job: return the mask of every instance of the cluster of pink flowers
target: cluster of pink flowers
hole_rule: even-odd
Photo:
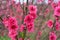
[[[52,20],[48,20],[47,25],[51,30],[51,28],[55,28],[58,32],[60,29],[60,24],[59,20],[60,14],[60,4],[59,6],[60,3],[57,4],[53,3],[52,2],[52,7],[54,10],[54,14],[53,14],[55,19],[54,20],[56,21],[53,22]],[[49,40],[57,40],[57,37],[55,33],[53,32],[52,31],[49,35]],[[54,30],[55,29],[53,29],[53,30]]]
[[[18,33],[17,34],[18,26],[17,21],[15,17],[9,17],[8,19],[4,19],[4,21],[3,22],[5,26],[6,24],[6,28],[7,28],[9,32],[8,35],[11,39],[15,40],[16,37]]]
[[[59,20],[60,14],[60,4],[59,6],[60,2],[59,1],[57,5],[59,5],[55,8],[54,13],[55,19],[56,21],[55,26],[56,24],[55,28],[56,26],[56,30],[60,30],[60,24]]]
[[[33,5],[29,5],[28,10],[29,8],[29,14],[27,15],[26,16],[24,20],[25,25],[26,24],[28,32],[33,32],[34,30],[34,18],[35,20],[37,16],[36,12],[37,14],[37,7]]]
[[[57,37],[55,33],[54,32],[50,32],[49,35],[49,40],[57,40]]]
[[[60,16],[60,6],[59,6],[55,8],[54,15],[56,16]]]
[[[44,4],[44,0],[37,0],[39,2],[36,4],[37,6],[31,4],[28,4],[29,5],[25,4],[25,3],[21,4],[19,1],[16,5],[16,3],[15,0],[7,1],[7,3],[6,3],[7,5],[6,5],[6,10],[5,10],[5,6],[1,5],[1,7],[0,10],[2,10],[2,11],[0,11],[0,15],[4,15],[5,14],[4,18],[1,16],[3,18],[3,23],[5,25],[5,28],[7,28],[8,31],[8,35],[11,38],[11,40],[25,40],[26,35],[28,32],[34,32],[35,31],[35,32],[37,31],[36,37],[35,36],[36,40],[40,40],[40,37],[45,27],[44,21],[48,20],[46,24],[48,26],[49,29],[49,39],[46,40],[57,40],[58,35],[56,35],[56,31],[60,31],[60,2],[57,3],[53,2],[53,0],[48,0],[48,4],[46,5]],[[34,24],[35,22],[34,22],[37,17],[37,13],[38,13],[38,18],[40,19],[38,21],[39,23],[36,22],[38,24],[37,27],[36,27],[37,29],[35,30]],[[54,19],[49,19],[49,17],[51,17],[50,14],[48,14],[51,11],[53,12],[53,17],[52,18],[54,18]],[[18,20],[20,23],[17,23],[16,17],[17,19],[20,19]],[[27,36],[28,39],[27,40],[32,40]],[[38,8],[38,12],[37,12],[37,6],[40,7]],[[44,20],[44,18],[48,17],[46,20]],[[42,3],[42,5],[38,4],[38,3]],[[44,5],[47,6],[47,8],[46,7],[44,7]],[[21,26],[19,27],[18,24]],[[41,23],[41,26],[40,26],[40,23]],[[30,0],[31,2],[32,0]],[[52,9],[50,9],[52,7]],[[25,10],[25,8],[27,9]],[[7,15],[9,15],[8,17]],[[4,3],[4,2],[1,2]],[[32,3],[35,4],[35,3]],[[52,6],[50,7],[50,6]],[[26,12],[26,11],[28,11]],[[26,14],[28,14],[26,15]],[[13,17],[13,16],[15,16]],[[7,17],[5,18],[5,17]],[[26,17],[24,18],[24,17]],[[40,17],[42,17],[40,18]],[[21,22],[21,21],[23,21]],[[39,30],[41,30],[39,31]],[[26,31],[28,31],[26,32]],[[20,37],[20,36],[22,36]],[[20,1],[20,0],[19,0]],[[38,5],[37,4],[38,4]],[[38,6],[39,5],[39,6]],[[48,6],[47,5],[48,5]],[[28,6],[28,7],[27,6]],[[43,7],[42,6],[43,6]],[[24,8],[23,8],[24,7]],[[27,8],[26,7],[27,7]],[[39,13],[40,12],[40,13]],[[48,14],[48,15],[47,14]],[[52,14],[51,15],[52,15]],[[48,19],[49,19],[49,20]],[[37,20],[36,20],[37,21]],[[42,20],[43,20],[43,21]],[[35,24],[36,25],[36,24]],[[37,30],[38,30],[38,31]],[[3,33],[2,33],[3,34]],[[21,33],[21,34],[20,33]],[[30,35],[29,35],[30,36]],[[42,35],[43,36],[43,35]],[[18,38],[17,38],[18,37]],[[45,40],[45,39],[44,40]]]

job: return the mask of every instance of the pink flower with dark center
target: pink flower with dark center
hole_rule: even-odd
[[[28,32],[33,32],[34,30],[34,25],[35,24],[31,23],[27,25],[27,28]]]
[[[9,26],[9,30],[18,30],[18,25],[12,24],[13,25]]]
[[[20,32],[23,32],[25,27],[23,24],[20,26]]]
[[[47,25],[50,29],[51,28],[53,27],[53,21],[52,20],[48,20]]]
[[[30,12],[37,12],[37,7],[33,5],[29,5],[28,9],[29,9]]]
[[[56,30],[60,30],[60,23],[58,22],[56,22]]]
[[[4,18],[3,19],[3,23],[7,29],[8,26],[8,19]]]
[[[8,22],[9,28],[7,29],[12,30],[18,30],[18,26],[16,18],[12,17],[9,17]]]
[[[55,4],[54,1],[51,5],[53,9],[54,9],[58,6],[56,2]]]
[[[49,40],[57,40],[57,37],[55,33],[54,32],[50,32],[49,36]]]
[[[59,19],[58,15],[57,17],[56,15],[55,20],[58,21]]]
[[[11,24],[17,24],[17,21],[15,17],[9,17],[8,21],[10,25]]]
[[[37,14],[36,13],[30,13],[30,14],[33,18],[34,20],[37,16]]]
[[[59,6],[55,8],[54,13],[55,16],[60,16],[60,6]]]
[[[11,31],[13,30],[9,31],[8,36],[11,38],[15,38],[17,36],[17,32],[15,31]]]
[[[33,22],[34,21],[32,16],[31,15],[27,15],[24,20],[24,23],[28,24]]]

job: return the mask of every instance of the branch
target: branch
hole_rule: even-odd
[[[3,21],[2,17],[0,17],[1,20]]]

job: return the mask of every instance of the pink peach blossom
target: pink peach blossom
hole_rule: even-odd
[[[56,30],[60,30],[60,23],[58,22],[56,22]]]
[[[17,36],[17,32],[15,31],[10,30],[8,34],[9,37],[11,38],[15,38]]]
[[[13,24],[9,26],[9,30],[18,30],[18,25]]]
[[[37,14],[36,13],[30,13],[30,14],[33,18],[34,20],[37,16]]]
[[[34,23],[31,23],[27,25],[27,31],[30,32],[34,32]]]
[[[51,28],[53,27],[53,21],[52,20],[48,20],[47,25],[50,29]]]
[[[25,27],[23,24],[20,26],[20,32],[23,32]]]
[[[55,33],[54,32],[50,32],[49,36],[49,40],[57,40],[57,37]]]
[[[8,21],[10,25],[11,24],[17,24],[17,21],[15,17],[9,17]]]
[[[29,9],[30,12],[37,12],[37,7],[33,5],[29,5],[28,9]]]
[[[18,30],[18,26],[16,18],[13,17],[9,17],[8,23],[9,27],[8,29],[11,30]]]
[[[55,8],[54,13],[55,16],[60,16],[60,6],[59,6]]]
[[[4,18],[3,19],[3,23],[7,29],[8,26],[8,19]]]
[[[28,24],[33,22],[34,21],[32,16],[31,15],[27,15],[24,20],[24,23]]]
[[[58,5],[57,4],[57,3],[52,2],[51,5],[54,10]]]

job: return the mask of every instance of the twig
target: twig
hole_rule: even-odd
[[[0,18],[2,21],[4,20],[0,17]]]

